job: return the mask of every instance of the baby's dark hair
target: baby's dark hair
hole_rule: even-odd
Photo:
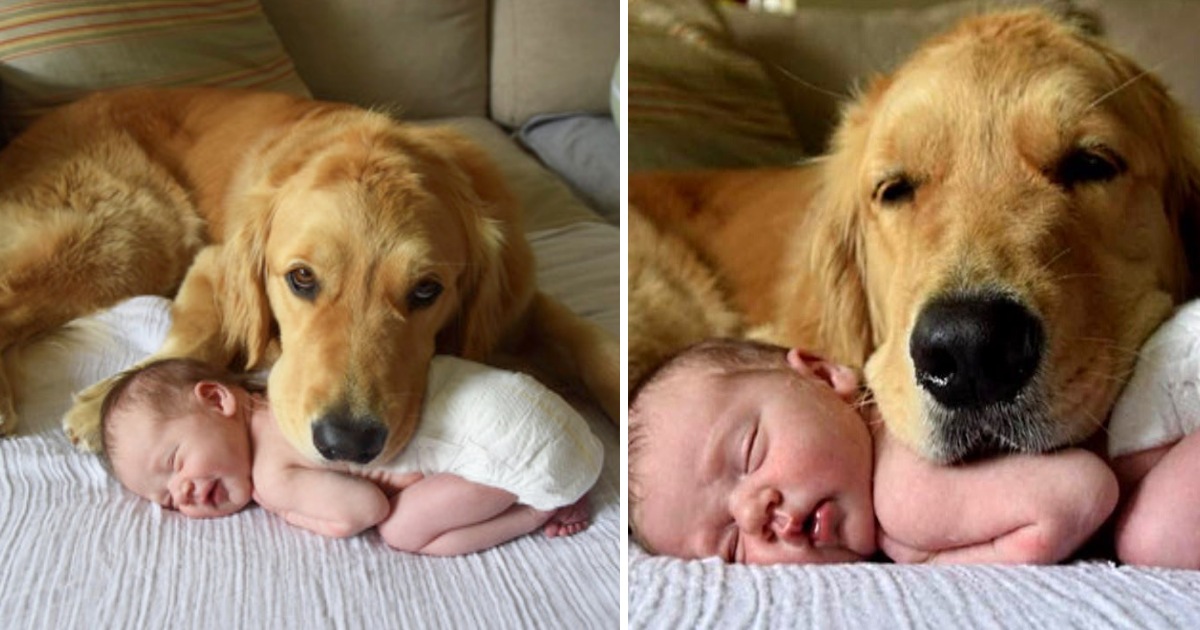
[[[648,422],[639,405],[646,393],[654,390],[676,372],[689,368],[710,368],[718,374],[727,376],[750,372],[787,369],[787,348],[747,339],[715,338],[696,343],[667,358],[645,374],[640,381],[634,384],[629,394],[627,463],[628,477],[628,510],[631,536],[650,553],[656,553],[639,535],[633,516],[641,499],[642,480],[635,475],[633,464],[643,456],[648,433]]]
[[[102,451],[111,461],[114,446],[113,415],[128,406],[149,405],[154,416],[165,420],[177,416],[181,410],[190,409],[195,403],[191,386],[200,381],[211,381],[257,393],[265,392],[265,384],[251,374],[236,374],[222,368],[198,360],[186,358],[167,358],[131,368],[118,375],[112,387],[102,402],[101,409],[101,441]]]

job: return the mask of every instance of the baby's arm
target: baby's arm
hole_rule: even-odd
[[[471,482],[457,476],[443,473],[424,478],[393,497],[391,514],[379,526],[379,531],[386,543],[399,550],[432,555],[461,555],[489,548],[530,532],[546,522],[551,514],[516,503],[516,496],[501,489]]]
[[[325,536],[339,538],[353,536],[381,522],[387,515],[390,508],[389,500],[383,491],[371,481],[347,473],[292,464],[260,473],[260,465],[255,464],[255,501],[266,509],[283,517],[287,522]]]
[[[342,470],[321,467],[307,460],[287,442],[270,416],[256,416],[253,421],[254,459],[252,474],[254,485],[254,500],[264,508],[283,517],[287,522],[325,536],[341,538],[352,536],[381,522],[392,508],[388,496],[421,476],[416,474],[406,476],[387,473],[372,473],[346,467]]]
[[[1111,513],[1119,495],[1114,472],[1095,454],[1076,448],[1040,455],[1014,454],[959,466],[943,466],[928,462],[881,431],[877,435],[875,506],[880,525],[880,548],[896,562],[963,563],[1055,563],[1067,557],[1093,534]]]
[[[1118,559],[1126,563],[1192,569],[1200,568],[1200,456],[1200,433],[1192,433],[1176,443],[1118,457],[1112,463],[1126,497],[1116,524],[1115,540]]]

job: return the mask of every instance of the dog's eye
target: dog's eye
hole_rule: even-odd
[[[288,285],[292,292],[299,297],[310,300],[315,298],[319,290],[319,284],[315,275],[311,269],[305,266],[301,266],[288,271],[285,276]]]
[[[899,205],[910,202],[914,199],[916,187],[912,180],[906,176],[898,175],[884,180],[877,185],[874,192],[874,197],[878,203],[887,206]]]
[[[1124,170],[1124,163],[1116,156],[1108,157],[1094,150],[1076,149],[1062,158],[1056,166],[1053,175],[1054,181],[1064,188],[1070,188],[1079,184],[1095,182],[1104,182],[1112,180]]]
[[[409,293],[407,297],[408,306],[410,310],[417,310],[425,308],[433,304],[444,289],[441,283],[436,280],[431,279],[427,279],[419,282]]]

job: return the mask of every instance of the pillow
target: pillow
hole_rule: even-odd
[[[409,120],[462,116],[487,116],[489,81],[488,70],[489,2],[482,0],[263,0],[264,10],[296,64],[298,73],[317,97],[372,107],[380,106]]]
[[[612,118],[599,115],[575,114],[536,117],[521,128],[517,135],[524,145],[540,158],[545,165],[564,179],[578,196],[610,223],[618,224],[620,215],[620,142],[617,127]]]
[[[629,9],[628,130],[629,128],[629,169],[684,167],[727,167],[790,162],[802,157],[802,148],[798,145],[775,88],[760,63],[734,45],[722,20],[710,3],[700,0],[630,0]]]
[[[607,111],[609,74],[619,55],[621,40],[621,0],[494,0],[484,4],[491,6],[491,74],[490,117],[511,129],[520,127],[534,115],[552,112],[584,111],[595,113]]]
[[[308,90],[297,76],[292,63],[264,15],[257,0],[199,0],[164,3],[159,0],[67,0],[52,2],[30,2],[26,0],[0,0],[0,114],[9,132],[18,131],[47,110],[76,99],[93,90],[136,85],[168,87],[206,85],[273,90],[308,96]]]

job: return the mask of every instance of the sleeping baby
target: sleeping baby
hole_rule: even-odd
[[[629,399],[629,518],[633,536],[648,552],[684,558],[718,557],[730,562],[758,564],[846,562],[869,558],[879,549],[898,562],[981,563],[1053,563],[1068,557],[1101,526],[1117,502],[1117,482],[1111,469],[1098,456],[1075,447],[1043,455],[1016,454],[955,466],[942,466],[926,461],[889,436],[874,407],[862,399],[857,372],[801,351],[747,341],[710,340],[688,348],[651,373]]]
[[[376,525],[384,542],[399,550],[432,555],[466,554],[489,548],[541,528],[547,536],[571,535],[585,529],[590,515],[585,495],[599,477],[604,449],[583,418],[561,398],[530,377],[440,355],[431,364],[422,419],[410,444],[396,459],[379,469],[319,467],[292,448],[279,430],[261,384],[189,359],[166,359],[124,373],[102,406],[104,448],[117,479],[133,493],[194,518],[216,517],[235,513],[253,500],[293,524],[327,536],[345,538]]]

